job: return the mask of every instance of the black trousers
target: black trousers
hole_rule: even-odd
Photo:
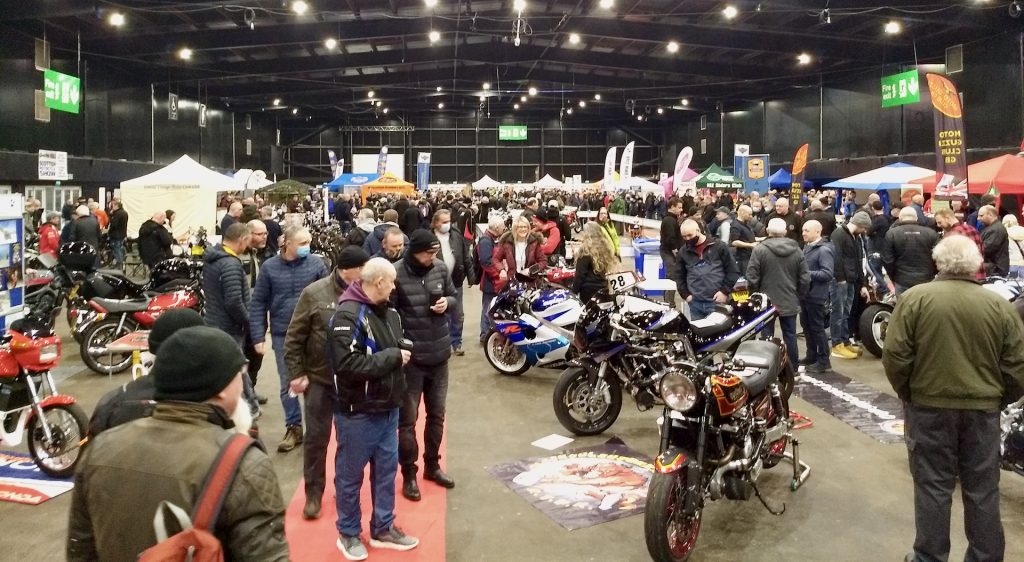
[[[325,471],[328,446],[331,434],[336,398],[333,386],[312,380],[304,393],[305,413],[305,432],[303,442],[303,459],[306,497],[322,497],[326,480]]]
[[[932,408],[905,404],[906,438],[911,472],[914,482],[916,537],[914,544],[915,560],[919,562],[946,562],[950,548],[950,513],[953,493],[958,479],[961,485],[966,537],[969,544],[965,557],[966,562],[994,562],[1003,560],[1005,543],[999,508],[998,484],[1000,475],[999,429],[999,412]]]
[[[438,468],[440,456],[439,451],[443,433],[448,382],[448,362],[435,366],[418,365],[410,362],[404,367],[407,389],[405,399],[400,409],[399,426],[399,461],[404,475],[415,474],[417,469],[416,462],[419,455],[419,447],[415,433],[421,397],[425,406],[426,416],[423,459],[425,470],[429,471]]]
[[[245,357],[248,362],[248,372],[254,389],[258,379],[259,371],[262,365],[264,356],[256,353],[254,346],[250,337],[246,335],[242,346]]]

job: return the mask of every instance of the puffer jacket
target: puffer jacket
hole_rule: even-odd
[[[916,222],[901,222],[889,228],[885,235],[881,251],[881,259],[884,266],[891,276],[895,284],[907,288],[930,281],[935,277],[937,270],[931,255],[932,250],[939,240],[937,232],[933,229],[920,225]]]
[[[223,245],[215,245],[204,252],[203,287],[205,298],[205,319],[206,325],[217,328],[237,338],[244,335],[249,326],[248,313],[250,302],[250,285],[241,259],[228,251]]]
[[[830,298],[830,286],[835,277],[835,254],[831,244],[826,238],[820,238],[817,242],[806,244],[803,250],[808,272],[810,277],[810,285],[803,299],[810,303],[819,304],[828,302]]]
[[[835,278],[837,282],[860,283],[864,277],[862,265],[863,249],[860,239],[851,234],[847,226],[843,225],[836,228],[832,235],[831,240],[835,254]]]
[[[75,477],[66,548],[67,561],[134,561],[142,551],[157,543],[152,519],[160,502],[166,500],[190,513],[207,474],[222,446],[232,435],[230,418],[223,410],[208,403],[158,402],[152,416],[110,429],[96,437],[82,453]],[[250,448],[243,456],[237,473],[229,488],[214,531],[224,548],[226,560],[286,561],[290,558],[284,534],[284,505],[276,475],[270,459],[262,449]]]
[[[299,297],[302,291],[316,280],[324,278],[328,273],[323,260],[316,256],[311,255],[305,258],[287,261],[280,255],[267,260],[260,269],[253,292],[249,310],[249,324],[251,341],[255,344],[263,342],[266,338],[268,313],[270,333],[275,337],[284,337]]]
[[[392,296],[403,321],[404,335],[414,343],[411,361],[419,365],[430,366],[439,365],[448,360],[451,355],[451,343],[447,314],[436,314],[430,310],[431,303],[430,294],[440,295],[447,298],[449,310],[456,305],[455,296],[455,289],[445,263],[435,257],[429,269],[419,265],[412,254],[407,254],[405,258],[394,264],[397,272],[396,289]]]
[[[386,231],[393,227],[397,227],[397,223],[382,223],[373,228],[373,232],[366,236],[362,246],[369,256],[374,256],[381,252],[383,245],[383,239]],[[408,236],[403,233],[404,241],[406,248],[409,242]]]
[[[327,277],[314,282],[304,289],[300,295],[287,330],[285,341],[285,361],[290,381],[309,374],[311,380],[327,385],[333,385],[333,377],[328,365],[326,353],[328,323],[336,311],[338,301],[348,287],[335,272]]]
[[[764,292],[779,311],[779,316],[794,316],[800,312],[799,299],[806,294],[810,284],[810,278],[806,262],[800,247],[791,239],[783,237],[770,237],[754,247],[750,259],[745,276],[751,290]]]
[[[144,221],[140,228],[138,239],[138,249],[140,258],[144,264],[151,267],[160,261],[173,257],[171,246],[174,240],[166,227],[151,220]]]
[[[401,407],[406,387],[398,343],[402,333],[402,323],[397,311],[385,304],[376,304],[369,300],[362,289],[361,281],[356,281],[344,293],[329,326],[329,356],[332,361],[332,374],[338,398],[337,409],[344,413],[381,412]]]

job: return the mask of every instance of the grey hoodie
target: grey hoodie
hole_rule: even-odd
[[[802,250],[796,242],[791,239],[782,237],[770,237],[754,247],[746,273],[746,279],[751,290],[765,292],[778,310],[780,316],[793,316],[799,313],[799,300],[808,290],[810,283],[810,277]]]

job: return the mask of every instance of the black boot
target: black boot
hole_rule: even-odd
[[[445,473],[441,468],[437,467],[438,468],[426,469],[424,474],[424,478],[437,484],[445,488],[450,489],[455,487],[454,479]]]
[[[414,466],[411,470],[402,468],[403,479],[402,494],[406,499],[412,501],[420,501],[421,496],[416,477],[416,471]]]

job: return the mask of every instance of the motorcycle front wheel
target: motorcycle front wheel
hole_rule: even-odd
[[[81,343],[80,354],[85,365],[95,372],[100,374],[109,375],[121,373],[130,367],[132,359],[131,353],[114,353],[107,351],[107,346],[111,343],[136,330],[138,325],[132,320],[125,320],[119,329],[120,317],[112,317],[96,323],[86,331]]]
[[[526,372],[531,367],[525,355],[511,342],[504,336],[494,329],[486,337],[484,350],[485,356],[494,369],[505,376],[518,376]]]
[[[886,304],[871,304],[861,314],[859,320],[859,328],[860,336],[865,348],[876,357],[882,357],[885,336],[892,311],[892,307]]]
[[[553,407],[558,421],[573,434],[582,436],[599,434],[611,427],[619,415],[622,404],[622,388],[614,381],[600,380],[594,385],[590,384],[587,370],[577,367],[570,367],[561,374],[554,388],[553,395]]]
[[[654,473],[649,486],[645,511],[644,528],[647,548],[652,559],[658,562],[682,562],[688,560],[696,544],[701,524],[701,508],[688,518],[682,514],[687,484],[686,468],[672,474]]]
[[[81,455],[83,445],[87,435],[88,417],[78,404],[55,404],[43,408],[44,420],[34,415],[27,427],[29,439],[28,447],[31,457],[39,468],[49,476],[60,478],[71,476]],[[47,425],[51,434],[51,439],[47,442],[43,428],[43,422]]]

